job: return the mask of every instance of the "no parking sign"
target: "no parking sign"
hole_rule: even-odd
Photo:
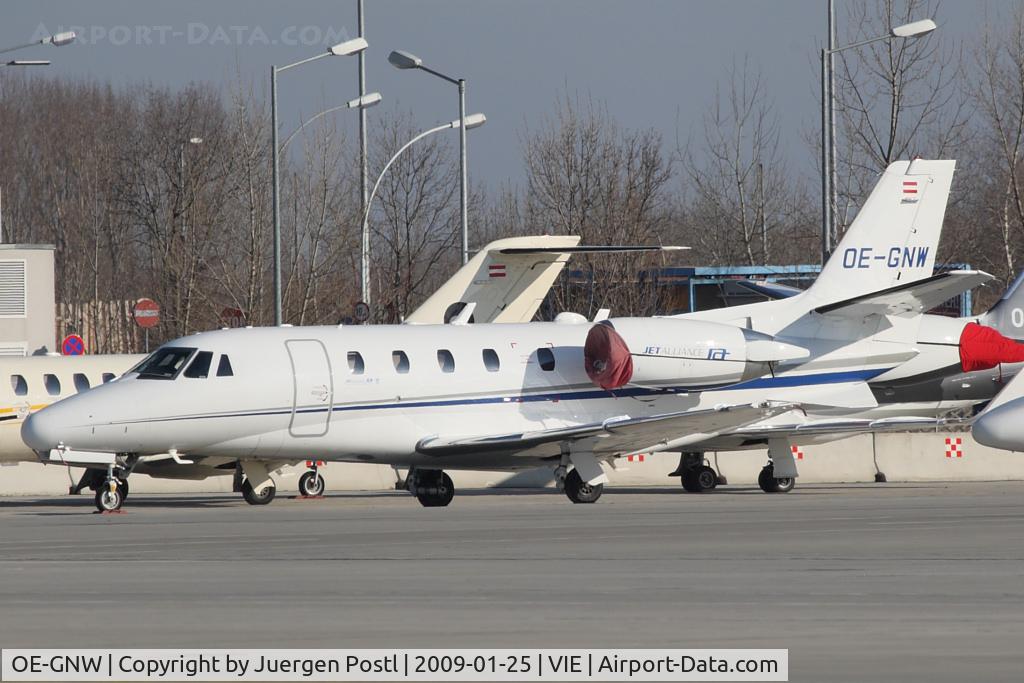
[[[72,334],[65,337],[61,345],[61,351],[63,355],[73,356],[82,355],[85,353],[85,347],[83,338],[80,335]]]

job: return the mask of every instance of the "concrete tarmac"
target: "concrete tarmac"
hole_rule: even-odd
[[[679,647],[789,647],[791,680],[1018,681],[1024,668],[1024,482],[940,484],[804,485],[787,495],[766,495],[753,488],[729,487],[707,494],[686,494],[677,488],[608,489],[596,505],[573,505],[557,492],[462,491],[448,508],[425,509],[403,493],[345,493],[314,502],[280,498],[266,508],[252,508],[233,495],[167,496],[133,494],[123,515],[92,515],[92,497],[53,499],[0,498],[0,644],[4,647]]]

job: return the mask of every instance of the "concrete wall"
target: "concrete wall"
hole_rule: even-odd
[[[864,435],[829,444],[805,447],[798,463],[801,483],[830,482],[871,482],[880,469],[890,481],[996,480],[1024,479],[1024,454],[995,450],[976,444],[967,432]],[[0,495],[62,495],[81,472],[53,465],[21,463],[0,467]],[[396,475],[392,468],[378,465],[329,463],[322,471],[329,490],[388,490],[394,487]],[[677,454],[664,453],[645,456],[632,462],[620,459],[618,469],[609,472],[612,486],[679,485],[678,480],[666,477],[678,464]],[[553,481],[550,470],[542,469],[512,474],[505,472],[450,472],[457,488],[508,487],[530,488],[551,485]],[[755,485],[759,470],[766,461],[765,451],[740,451],[712,454],[708,457],[731,484]],[[133,492],[170,493],[203,492],[231,492],[231,476],[219,477],[197,482],[162,480],[136,474],[131,482]],[[281,492],[295,491],[302,468],[284,468],[275,477]],[[962,457],[946,457],[946,438],[961,439]]]

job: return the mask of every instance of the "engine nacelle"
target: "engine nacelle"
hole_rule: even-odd
[[[630,384],[651,387],[676,387],[696,390],[726,386],[761,376],[769,372],[771,362],[804,358],[810,353],[805,349],[777,341],[767,335],[724,324],[694,320],[666,318],[619,318],[594,325],[588,334],[584,349],[585,368],[592,382],[605,389],[615,389]]]

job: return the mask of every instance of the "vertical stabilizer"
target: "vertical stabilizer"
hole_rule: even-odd
[[[930,277],[933,273],[935,259],[955,166],[955,160],[916,160],[894,162],[886,169],[814,284],[807,292],[807,297],[817,306],[851,299]]]

